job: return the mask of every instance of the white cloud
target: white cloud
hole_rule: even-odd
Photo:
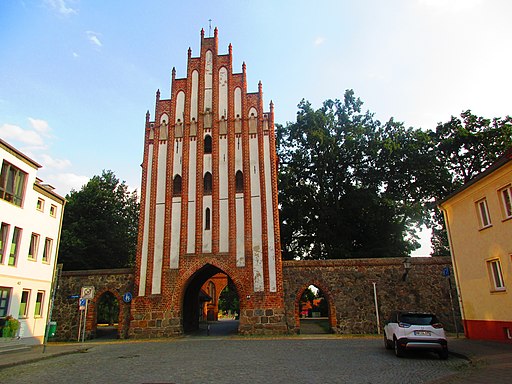
[[[72,54],[73,58],[75,58],[75,59],[79,57],[78,53],[74,52]]]
[[[46,120],[36,119],[29,117],[28,119],[30,122],[33,128],[37,131],[44,134],[48,134],[50,130],[48,122],[44,121]]]
[[[61,170],[68,168],[71,166],[71,162],[69,160],[65,159],[54,159],[54,158],[47,154],[42,154],[40,157],[43,166],[46,167],[54,169]]]
[[[49,5],[52,8],[61,14],[66,15],[75,14],[79,13],[75,9],[71,8],[68,4],[69,2],[66,0],[45,0],[45,3]]]
[[[88,37],[89,41],[90,41],[95,45],[99,47],[102,47],[102,44],[98,37],[99,35],[98,33],[91,31],[87,31],[86,33]]]
[[[21,143],[27,145],[38,147],[45,147],[44,140],[40,133],[32,130],[26,130],[16,125],[8,124],[6,123],[0,126],[0,136],[8,141],[13,140]]]
[[[324,44],[326,39],[324,37],[320,36],[318,37],[314,40],[314,45],[317,46]]]
[[[66,195],[73,189],[77,191],[81,189],[90,179],[90,177],[76,174],[72,173],[58,173],[56,174],[48,174],[48,180],[51,185],[56,188],[56,192],[62,195]]]

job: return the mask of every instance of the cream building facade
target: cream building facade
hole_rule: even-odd
[[[512,147],[490,167],[442,201],[439,205],[444,214],[449,238],[452,260],[459,296],[461,310],[466,337],[474,339],[506,340],[512,338]]]
[[[1,165],[0,184],[0,324],[4,324],[8,315],[20,321],[20,327],[16,335],[29,344],[37,344],[43,341],[47,324],[52,292],[52,283],[55,272],[65,199],[54,192],[52,187],[37,179],[37,170],[42,166],[6,142],[0,139],[0,161]]]

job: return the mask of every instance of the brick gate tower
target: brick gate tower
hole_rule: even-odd
[[[213,37],[205,37],[202,29],[200,57],[193,57],[189,47],[186,78],[176,78],[176,70],[172,69],[171,98],[162,100],[157,90],[154,120],[146,113],[144,152],[142,167],[141,204],[135,278],[134,299],[132,303],[130,333],[132,337],[149,337],[166,336],[196,330],[199,326],[203,283],[215,275],[224,273],[238,294],[240,305],[239,333],[277,333],[287,331],[284,309],[277,194],[277,160],[275,144],[273,103],[269,112],[264,112],[262,86],[260,81],[257,92],[247,93],[245,62],[240,73],[233,73],[231,44],[227,54],[218,55],[218,34],[216,28]]]

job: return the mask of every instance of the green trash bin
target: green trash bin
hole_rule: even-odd
[[[57,324],[58,323],[54,321],[50,321],[49,324],[48,336],[50,337],[54,337],[56,332]]]

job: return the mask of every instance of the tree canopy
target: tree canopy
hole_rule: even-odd
[[[99,269],[127,267],[133,265],[137,242],[137,237],[139,206],[136,192],[130,193],[124,181],[120,182],[112,171],[103,171],[101,176],[95,176],[78,191],[73,190],[66,196],[67,204],[64,213],[59,256],[59,262],[63,262],[65,270]]]
[[[468,110],[461,113],[460,118],[452,116],[449,122],[438,124],[435,130],[431,133],[435,139],[435,153],[438,160],[444,167],[444,173],[441,184],[433,192],[434,197],[439,200],[446,196],[490,166],[494,162],[512,145],[512,117],[487,119],[473,114]],[[448,241],[443,219],[440,211],[436,210],[431,213],[433,220],[431,221],[433,254],[449,254]]]
[[[317,259],[408,256],[418,245],[416,231],[422,223],[434,229],[434,253],[445,254],[447,247],[443,234],[443,221],[436,209],[436,201],[491,164],[511,143],[511,118],[488,120],[474,116],[468,111],[444,124],[440,123],[435,130],[408,128],[391,118],[387,123],[381,123],[368,111],[362,111],[362,101],[349,89],[342,100],[327,100],[315,111],[305,99],[298,105],[297,120],[284,126],[277,125],[278,153],[280,159],[279,178],[279,191],[282,251],[284,259],[303,258]]]

